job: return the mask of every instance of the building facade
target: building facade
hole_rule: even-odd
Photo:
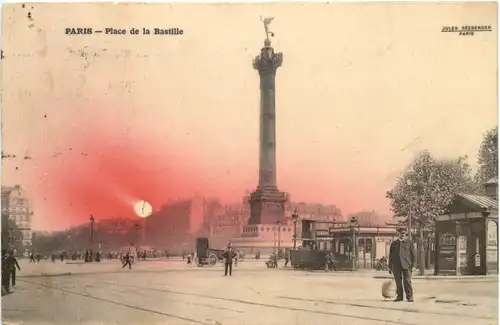
[[[28,251],[32,245],[32,219],[33,213],[31,205],[26,192],[18,185],[14,186],[1,186],[1,199],[2,217],[15,222],[19,230],[22,237],[22,244]]]
[[[168,203],[152,213],[149,217],[145,218],[144,225],[145,228],[142,243],[152,246],[159,249],[184,250],[193,248],[195,238],[203,232],[205,221],[205,209],[206,199],[201,196],[196,196],[191,198],[179,200],[174,202]]]

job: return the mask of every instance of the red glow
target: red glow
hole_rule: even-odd
[[[188,162],[178,158],[180,153],[170,152],[165,144],[158,146],[145,136],[141,139],[130,139],[127,135],[121,136],[107,132],[92,132],[93,136],[82,139],[68,141],[68,147],[59,154],[46,159],[38,170],[43,171],[44,175],[36,175],[38,182],[36,197],[44,198],[44,204],[51,214],[43,217],[43,228],[60,228],[88,222],[91,213],[97,220],[112,217],[137,217],[134,212],[133,205],[136,200],[144,200],[150,203],[154,211],[169,200],[189,195],[188,191],[194,187],[195,172]]]

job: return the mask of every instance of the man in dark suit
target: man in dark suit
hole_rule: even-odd
[[[223,254],[223,256],[225,259],[225,274],[223,275],[227,276],[229,270],[229,276],[232,276],[232,269],[233,259],[235,258],[236,254],[232,249],[230,244],[229,244],[226,250]]]
[[[389,273],[393,273],[397,289],[397,296],[395,300],[396,302],[403,301],[403,290],[406,295],[407,302],[413,302],[413,291],[411,279],[413,268],[417,265],[416,255],[413,243],[407,237],[407,229],[401,226],[398,230],[399,238],[391,243],[388,263]]]

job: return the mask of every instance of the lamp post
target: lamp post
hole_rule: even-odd
[[[277,228],[273,227],[273,253],[276,257],[276,229]]]
[[[93,255],[94,253],[93,248],[94,242],[95,220],[92,214],[89,219],[90,221],[90,245],[89,254],[90,255],[86,256],[86,262],[92,262],[94,259]]]
[[[357,219],[354,217],[352,217],[350,221],[350,225],[351,235],[352,236],[351,241],[351,249],[352,267],[352,271],[355,271],[356,267],[355,263],[356,255],[356,249],[357,251],[356,244],[356,229]]]
[[[279,221],[277,221],[278,231],[278,257],[280,253],[280,251],[281,247],[280,249],[281,233],[281,222]]]
[[[297,209],[294,209],[294,211],[292,215],[293,225],[294,225],[293,230],[293,250],[296,250],[297,225],[298,220],[299,216],[297,212]]]
[[[95,220],[93,216],[94,215],[91,215],[89,221],[90,219],[90,242],[91,250],[93,247],[94,238],[95,224]]]
[[[408,221],[408,231],[409,239],[412,240],[412,217],[413,219],[411,206],[412,204],[413,194],[412,192],[414,183],[413,180],[415,176],[415,173],[412,169],[408,171],[406,182],[409,192],[408,201],[408,213],[407,217]]]
[[[413,191],[419,188],[417,184],[414,181],[416,174],[412,168],[408,171],[406,183],[408,186],[408,194],[409,192],[408,199],[408,230],[409,238],[413,246],[413,236],[412,223],[413,215],[412,211]],[[418,239],[418,262],[420,271],[420,275],[425,275],[425,256],[423,234],[423,225],[421,221],[418,225],[419,234]]]

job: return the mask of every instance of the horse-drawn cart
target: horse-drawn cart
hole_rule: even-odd
[[[216,265],[217,261],[223,260],[223,256],[224,250],[221,250],[209,248],[208,238],[196,238],[196,265],[199,267],[203,267],[204,265],[208,265],[212,267]]]

